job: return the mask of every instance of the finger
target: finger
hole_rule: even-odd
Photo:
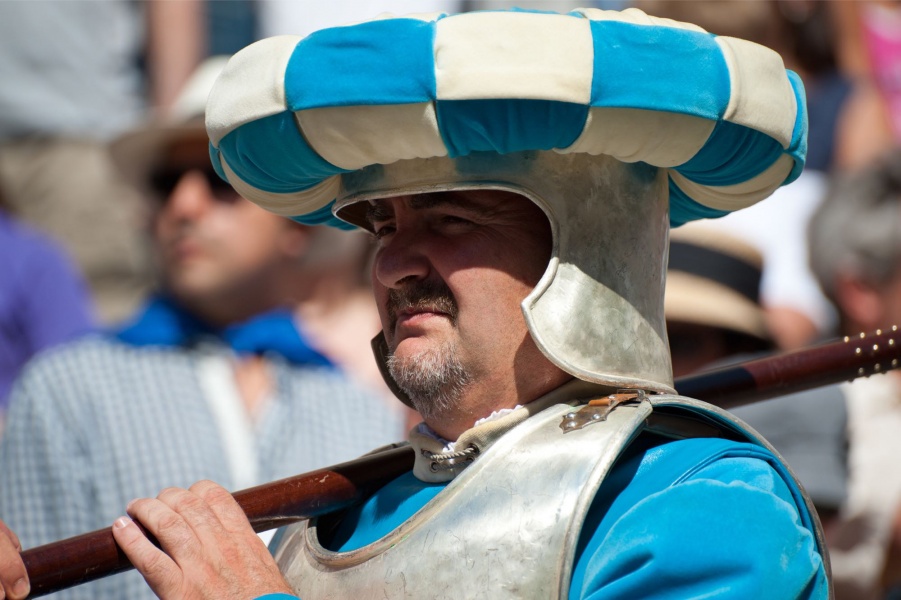
[[[243,510],[230,492],[221,486],[209,480],[203,480],[191,486],[190,490],[204,501],[210,508],[226,531],[230,533],[244,533],[253,529]]]
[[[178,590],[181,580],[181,573],[174,561],[161,550],[154,545],[150,541],[129,517],[120,517],[113,523],[112,532],[116,542],[134,566],[140,572],[156,595],[162,598]],[[143,512],[139,506],[137,513]]]
[[[17,552],[21,552],[22,548],[18,536],[11,530],[8,527],[3,521],[0,521],[0,537],[4,537],[11,542],[14,548]]]
[[[230,577],[231,585],[236,585],[238,589],[254,590],[257,596],[260,592],[293,594],[291,588],[285,581],[274,559],[263,541],[253,530],[243,510],[233,496],[224,488],[210,481],[201,481],[191,486],[190,491],[205,501],[221,522],[225,536],[217,548],[228,565],[241,565],[236,571],[241,574]]]
[[[157,539],[163,551],[171,556],[174,561],[193,557],[200,552],[198,542],[194,531],[182,515],[172,508],[172,497],[180,492],[187,493],[187,491],[171,488],[163,491],[156,499],[141,499],[133,500],[127,507],[128,514],[143,525],[145,529]]]
[[[162,492],[157,498],[180,516],[200,544],[206,547],[207,552],[217,547],[220,540],[228,535],[228,533],[219,519],[216,513],[203,498],[194,492],[192,487],[191,491],[178,488],[170,488]],[[178,556],[173,555],[178,560]]]
[[[25,598],[30,591],[30,587],[26,570],[21,558],[21,544],[18,537],[0,520],[0,598],[8,598],[12,600],[19,600]]]

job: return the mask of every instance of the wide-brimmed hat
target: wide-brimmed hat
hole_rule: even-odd
[[[673,231],[671,236],[664,309],[666,320],[706,326],[744,334],[772,344],[772,338],[767,327],[764,311],[760,301],[760,287],[763,265],[762,255],[756,247],[707,223],[691,223]]]
[[[111,151],[114,162],[125,176],[137,183],[144,183],[148,174],[160,161],[166,148],[176,141],[194,141],[205,146],[208,142],[204,121],[207,100],[214,83],[228,61],[229,56],[213,56],[203,61],[193,73],[182,89],[170,110],[151,119],[143,125],[125,133],[111,144]]]

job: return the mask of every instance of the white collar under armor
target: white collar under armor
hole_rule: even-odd
[[[424,482],[437,483],[451,481],[497,440],[514,427],[534,415],[553,405],[567,403],[575,405],[580,401],[598,396],[598,386],[578,379],[573,379],[543,396],[511,411],[500,411],[495,418],[480,419],[475,426],[461,434],[455,442],[448,442],[442,439],[423,423],[413,428],[409,435],[409,441],[415,451],[414,476]]]

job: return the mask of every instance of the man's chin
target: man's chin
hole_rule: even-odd
[[[186,303],[204,303],[228,301],[229,298],[234,298],[240,287],[223,280],[224,278],[213,273],[197,270],[190,271],[186,270],[176,273],[170,273],[165,283],[166,289],[170,295]]]
[[[459,357],[455,343],[450,342],[442,343],[422,338],[406,338],[398,344],[395,352],[388,358],[387,365],[389,372],[396,383],[409,397],[424,419],[433,420],[457,406],[464,389],[469,385],[470,377]]]

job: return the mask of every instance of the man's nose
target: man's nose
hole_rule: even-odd
[[[182,220],[194,220],[204,215],[213,205],[215,201],[204,175],[199,170],[189,170],[182,175],[175,186],[165,204],[164,211],[168,216]]]
[[[379,284],[387,288],[398,288],[410,282],[427,278],[432,270],[432,266],[428,249],[428,242],[421,233],[399,231],[392,236],[391,241],[377,251],[374,262],[374,274]]]

